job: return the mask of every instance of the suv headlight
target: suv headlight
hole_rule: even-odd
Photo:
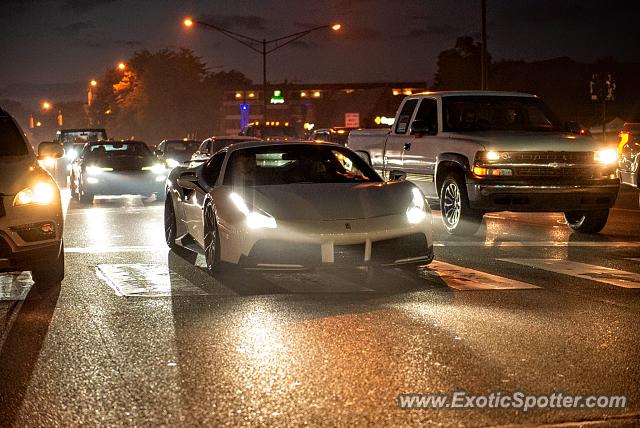
[[[425,205],[424,196],[420,190],[416,188],[412,188],[412,199],[410,204],[406,211],[407,220],[411,224],[415,224],[419,223],[425,219],[427,214]]]
[[[258,209],[250,210],[248,206],[241,196],[236,193],[231,193],[230,198],[238,210],[245,215],[247,226],[252,229],[267,228],[273,229],[277,228],[277,223],[274,217],[263,211]]]
[[[98,175],[105,171],[113,171],[113,168],[94,166],[96,165],[90,165],[86,167],[86,173],[89,175],[94,175],[92,176]]]
[[[47,205],[53,202],[56,194],[55,186],[51,183],[47,182],[40,182],[32,186],[24,189],[17,193],[12,204],[15,206],[20,206],[33,204],[42,205]]]
[[[594,161],[607,165],[615,164],[618,160],[616,149],[610,148],[609,149],[605,149],[594,152]]]

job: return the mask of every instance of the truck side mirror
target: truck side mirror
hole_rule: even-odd
[[[437,132],[437,128],[434,128],[433,123],[429,121],[421,119],[417,119],[412,122],[410,129],[410,135],[435,135]]]
[[[58,143],[52,142],[41,142],[38,147],[38,158],[42,160],[46,158],[56,158],[54,159],[60,158],[64,156],[64,149],[62,145]]]

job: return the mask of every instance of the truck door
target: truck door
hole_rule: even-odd
[[[383,175],[385,179],[394,179],[394,177],[390,176],[390,172],[395,171],[399,172],[403,171],[402,157],[405,145],[410,142],[412,137],[409,133],[409,125],[413,116],[414,112],[419,100],[418,98],[409,98],[404,101],[399,111],[394,127],[394,132],[390,133],[385,144]]]
[[[437,100],[434,98],[423,98],[419,106],[409,129],[409,133],[411,137],[408,143],[404,145],[403,156],[402,161],[403,165],[403,169],[406,174],[406,179],[413,182],[428,196],[437,197],[434,178],[436,162],[436,157],[438,145],[438,113]]]

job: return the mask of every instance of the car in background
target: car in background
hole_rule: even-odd
[[[208,271],[213,274],[222,262],[249,267],[286,269],[318,266],[411,265],[428,264],[433,258],[431,214],[422,192],[411,182],[386,182],[357,154],[338,144],[298,142],[251,142],[234,144],[219,151],[209,160],[196,166],[180,166],[172,170],[167,180],[167,195],[165,201],[165,238],[171,249],[180,245],[204,254]]]
[[[4,110],[0,109],[0,188],[0,272],[23,271],[31,271],[33,280],[37,283],[59,283],[64,276],[63,216],[59,189],[51,175],[40,166],[36,159],[59,159],[65,154],[60,144],[49,142],[40,144],[37,157],[16,121]]]
[[[197,151],[191,156],[191,161],[202,161],[207,160],[218,151],[231,144],[249,141],[261,141],[260,139],[251,137],[241,136],[212,136],[212,137],[205,139],[201,144]]]
[[[153,153],[143,141],[100,141],[87,143],[72,164],[70,183],[71,195],[84,203],[92,203],[95,195],[138,195],[149,196],[154,193],[159,200],[164,197],[164,183],[166,179],[167,170],[164,164],[160,163]]]
[[[196,140],[182,139],[184,140],[163,140],[156,148],[155,153],[160,162],[164,163],[167,167],[171,169],[184,162],[191,160],[193,154],[199,149],[201,142]]]
[[[253,137],[264,140],[298,140],[300,137],[296,129],[287,122],[271,121],[267,121],[265,122],[253,122],[244,127],[241,131],[239,135]]]
[[[619,175],[622,183],[637,188],[640,186],[640,123],[625,123],[619,134],[618,152],[619,158]]]
[[[338,127],[333,127],[329,128],[324,128],[318,129],[312,132],[309,139],[313,141],[333,142],[345,146],[347,145],[349,133],[356,128]]]

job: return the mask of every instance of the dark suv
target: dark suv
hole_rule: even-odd
[[[622,183],[638,188],[640,184],[640,123],[626,123],[619,134],[618,155],[619,153],[619,174]]]

